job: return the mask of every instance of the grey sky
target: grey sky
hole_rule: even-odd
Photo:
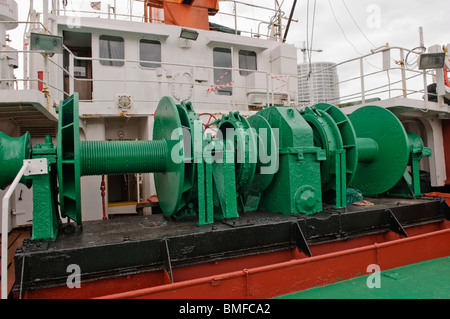
[[[317,0],[314,30],[313,47],[323,49],[323,53],[313,53],[313,59],[325,60],[334,62],[358,56],[359,52],[366,55],[373,47],[372,43],[377,47],[382,46],[387,42],[392,46],[399,46],[411,49],[419,45],[418,27],[422,26],[424,31],[424,40],[425,46],[437,44],[443,45],[450,41],[450,31],[447,27],[449,2],[445,0],[424,1],[420,0],[411,1],[397,0]],[[289,41],[296,44],[306,38],[306,1],[300,1],[298,7],[295,12],[295,16],[301,21],[295,25],[289,36]],[[336,22],[330,7],[330,2],[336,17],[348,40],[344,36],[339,26]],[[314,1],[310,0],[310,31],[312,23],[312,9]],[[379,13],[379,24],[376,20]],[[349,41],[355,46],[358,52],[352,46]]]
[[[336,62],[357,56],[361,53],[366,54],[373,47],[361,32],[376,46],[381,46],[388,42],[393,46],[400,46],[411,49],[419,44],[418,30],[419,26],[423,26],[425,43],[426,47],[434,44],[445,44],[450,41],[450,30],[446,23],[450,9],[448,0],[348,0],[298,0],[293,18],[300,21],[291,25],[287,40],[300,48],[306,40],[307,18],[307,6],[309,1],[309,34],[311,38],[314,3],[316,4],[313,39],[313,49],[323,49],[323,53],[313,53],[312,60],[323,60]],[[238,14],[254,18],[269,20],[271,12],[238,5]],[[69,5],[73,4],[74,10],[83,10],[92,11],[89,4],[91,0],[68,0]],[[29,0],[16,0],[19,6],[20,20],[25,20],[29,5]],[[273,8],[275,0],[240,0],[245,2]],[[294,0],[278,0],[288,17]],[[128,0],[117,0],[118,10],[126,13],[129,9]],[[133,13],[138,15],[143,13],[142,3],[136,1],[133,7]],[[220,2],[221,10],[231,12],[232,4],[228,2]],[[114,0],[102,0],[102,11],[106,12],[108,4],[114,4]],[[333,15],[330,4],[333,8],[337,19],[348,40],[344,36]],[[215,17],[215,21],[230,21],[223,17]],[[35,6],[39,7],[41,1],[35,0]],[[257,24],[253,23],[250,27],[256,30]],[[349,42],[353,44],[358,50],[356,51]],[[377,21],[379,12],[379,24]]]

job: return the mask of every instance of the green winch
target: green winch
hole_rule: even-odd
[[[390,111],[377,106],[364,106],[347,116],[337,106],[321,103],[300,111],[293,108],[278,106],[266,108],[247,118],[236,112],[231,112],[217,121],[217,136],[206,134],[201,121],[190,102],[177,104],[169,97],[162,97],[155,112],[152,141],[79,141],[78,93],[60,103],[56,147],[48,135],[43,143],[31,148],[31,138],[29,133],[19,138],[11,138],[0,132],[0,161],[3,168],[0,174],[0,188],[6,188],[12,181],[26,159],[46,159],[47,173],[25,176],[21,181],[28,186],[33,185],[33,228],[32,239],[56,239],[61,224],[60,217],[67,217],[81,225],[82,221],[81,194],[81,176],[136,173],[153,173],[159,204],[164,215],[173,219],[196,216],[199,226],[212,224],[215,219],[226,221],[238,219],[240,213],[261,209],[288,215],[311,214],[322,211],[324,203],[333,203],[336,208],[347,207],[346,192],[349,187],[357,188],[365,195],[376,195],[391,191],[401,180],[405,181],[409,192],[415,196],[420,196],[419,163],[423,156],[431,156],[431,152],[416,134],[406,132],[397,117]]]

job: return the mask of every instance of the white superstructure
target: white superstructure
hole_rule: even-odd
[[[86,140],[147,140],[152,138],[153,116],[159,101],[163,96],[171,96],[177,104],[183,101],[191,101],[196,112],[208,119],[210,114],[218,117],[231,111],[240,111],[244,116],[269,105],[297,106],[297,55],[295,46],[281,42],[278,24],[265,25],[266,34],[250,34],[230,29],[225,32],[206,30],[160,23],[158,19],[153,20],[149,17],[121,16],[114,8],[108,7],[109,15],[102,15],[100,11],[92,10],[91,14],[72,12],[57,1],[44,1],[43,12],[35,12],[32,1],[24,39],[26,43],[22,52],[24,77],[16,80],[16,86],[6,91],[0,91],[0,107],[14,106],[2,117],[9,123],[0,129],[10,136],[18,136],[29,130],[35,144],[41,142],[46,133],[55,136],[58,104],[74,92],[79,92],[80,136]],[[135,213],[136,203],[155,194],[152,174],[106,176],[106,215]],[[88,220],[102,219],[101,176],[82,177],[82,201],[83,219]],[[54,54],[29,50],[31,33],[47,34],[62,37],[63,52]],[[32,191],[19,184],[11,206],[14,212],[24,212],[22,220],[14,224],[25,224],[32,219]],[[21,99],[25,99],[30,106],[30,112],[38,110],[40,120],[39,125],[15,120],[17,113],[22,107]],[[181,32],[186,29],[197,38],[186,39]],[[276,10],[272,10],[274,16],[281,13]]]

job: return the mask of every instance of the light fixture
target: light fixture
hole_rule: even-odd
[[[423,53],[420,55],[419,64],[419,69],[423,70],[424,69],[437,69],[444,68],[445,64],[445,52],[441,52],[439,53],[426,53],[428,54]]]
[[[197,31],[183,28],[181,31],[180,36],[180,38],[196,41],[198,36],[198,32]]]
[[[33,50],[45,51],[52,54],[57,53],[63,53],[62,40],[62,36],[57,36],[45,34],[35,33],[31,33],[30,38],[31,38],[30,43],[30,49]]]

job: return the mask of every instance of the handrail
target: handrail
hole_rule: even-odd
[[[364,101],[366,96],[373,96],[377,94],[382,94],[380,98],[391,97],[391,91],[396,92],[396,86],[401,84],[404,98],[414,96],[412,92],[421,93],[427,98],[427,76],[435,76],[431,70],[418,70],[408,67],[402,59],[397,56],[396,51],[417,53],[416,51],[398,47],[389,47],[368,54],[343,61],[311,72],[308,79],[308,75],[286,75],[284,83],[289,79],[300,81],[312,81],[313,85],[309,92],[309,105],[321,102],[314,98],[318,91],[335,87],[339,88],[341,95],[336,104],[349,101],[353,98],[358,98]],[[178,67],[192,70],[199,68],[206,70],[228,70],[228,68],[175,62],[153,61],[134,59],[114,59],[95,57],[78,57],[67,47],[63,45],[63,49],[69,53],[69,69],[65,68],[53,59],[49,59],[50,63],[54,65],[70,78],[70,87],[73,88],[75,83],[84,82],[98,83],[103,82],[125,83],[130,82],[139,83],[178,84],[191,84],[195,95],[196,90],[209,87],[212,83],[208,82],[197,82],[192,78],[189,83],[162,78],[132,79],[127,79],[127,64],[157,63],[162,67]],[[124,63],[123,75],[115,78],[101,79],[97,78],[91,79],[78,78],[74,75],[73,68],[74,60],[83,61],[119,61]],[[355,67],[353,73],[336,81],[316,84],[312,80],[313,76],[335,68],[352,68],[351,63],[364,61],[370,57],[381,54],[387,51],[394,51],[394,55],[390,60],[396,63],[385,69],[373,65],[367,61],[371,67]],[[283,91],[291,97],[288,97],[289,103],[294,102],[292,96],[296,95],[295,102],[307,105],[308,97],[298,97],[299,93],[293,83],[285,84],[281,87],[277,87],[278,83],[273,79],[273,75],[270,71],[250,70],[232,67],[232,73],[237,75],[239,71],[249,71],[260,74],[261,82],[250,90],[265,90],[267,94],[267,100],[269,104],[273,103],[275,95]],[[52,88],[61,93],[68,94],[73,92],[65,92],[63,88],[58,88],[47,83],[47,87]],[[244,84],[234,83],[233,87],[239,89],[249,88]],[[12,52],[43,53],[34,51],[20,51],[2,50],[1,52]],[[232,103],[236,105],[243,105],[246,101],[238,101],[234,99]],[[13,79],[17,82],[24,81],[30,82],[34,80],[24,79]],[[88,100],[95,102],[99,101],[106,102],[105,98],[97,100]],[[416,81],[421,74],[423,78],[423,82]],[[155,69],[142,67],[150,71]],[[202,104],[207,101],[197,101]],[[107,101],[112,102],[113,98]],[[383,74],[387,75],[384,79]],[[265,76],[266,81],[262,80]],[[201,96],[197,94],[197,98]]]
[[[63,8],[57,7],[52,9],[51,12],[59,16],[74,16],[74,14],[79,18],[81,14],[85,17],[97,16],[101,18],[119,20],[123,21],[146,22],[146,18],[145,15],[133,15],[133,5],[130,0],[128,7],[128,13],[120,13],[114,12],[112,18],[109,9],[111,8],[115,8],[115,6],[108,6],[108,13],[101,10],[85,11],[87,10],[79,10],[69,9],[70,5]],[[265,10],[272,14],[276,14],[280,13],[280,9],[268,7],[232,0],[219,0],[222,2],[232,3],[234,8],[232,13],[221,10],[217,12],[217,16],[234,17],[234,28],[237,33],[237,20],[259,21],[264,22],[270,25],[272,23],[264,21],[261,19],[251,17],[237,14],[237,5],[257,10]],[[258,33],[256,35],[253,31],[243,30],[238,30],[241,34],[245,33],[251,36],[258,36],[256,37],[264,36],[268,38],[272,38],[270,36]],[[162,24],[165,21],[159,19],[151,18],[151,21],[155,21]],[[283,20],[288,20],[288,18],[282,14],[280,17]],[[293,18],[292,22],[297,22],[299,21]],[[144,2],[145,1],[135,0],[134,1]]]
[[[75,60],[84,61],[110,61],[123,62],[124,64],[131,63],[156,63],[162,66],[175,66],[187,68],[193,70],[197,68],[212,70],[227,70],[231,68],[210,66],[171,62],[155,61],[128,59],[115,59],[96,57],[81,57],[77,56],[67,47],[63,44],[63,49],[69,53],[69,66],[73,66]],[[71,87],[73,87],[72,82],[78,81],[79,82],[104,82],[127,83],[133,82],[138,83],[178,84],[189,84],[184,82],[175,82],[172,80],[165,80],[157,79],[153,80],[131,79],[112,78],[104,79],[90,79],[76,78],[73,72],[69,71],[58,65],[54,61],[49,60],[70,77],[71,81]],[[233,67],[231,69],[233,73],[243,71],[259,73],[266,77],[266,87],[259,89],[265,89],[270,97],[271,91],[276,91],[277,94],[282,92],[277,88],[269,88],[269,82],[273,77],[273,73],[266,71],[255,70]],[[212,83],[198,83],[192,80],[191,85],[198,87],[210,87]],[[244,89],[248,86],[233,84],[234,88]],[[295,91],[281,93],[298,95],[297,94],[296,88]],[[95,100],[95,102],[100,102],[113,101],[112,100]],[[296,78],[296,76],[286,75],[287,79],[291,78]],[[235,102],[232,102],[238,105],[243,105],[244,103]],[[148,68],[148,70],[154,70],[154,68]],[[287,86],[289,84],[286,84],[281,87]],[[126,77],[126,72],[124,69],[125,75]]]
[[[405,61],[405,53],[421,54],[414,50],[410,50],[402,47],[394,46],[396,47],[383,47],[382,49],[357,57],[326,66],[320,69],[316,68],[308,74],[298,76],[298,81],[307,81],[311,87],[308,92],[303,93],[304,97],[298,99],[305,105],[309,100],[311,105],[322,101],[317,101],[317,94],[327,89],[337,87],[340,92],[339,100],[335,103],[342,103],[359,97],[360,101],[365,101],[366,96],[372,96],[379,94],[381,99],[388,98],[392,98],[391,93],[400,89],[395,87],[401,85],[402,95],[403,98],[414,98],[415,94],[420,93],[424,94],[420,98],[426,103],[428,99],[427,84],[427,77],[432,76],[434,81],[434,70],[417,70]],[[372,61],[367,58],[384,53],[389,50],[389,59],[397,64],[386,68],[380,66],[374,65]],[[315,80],[314,76],[320,74],[327,74],[334,69],[339,70],[338,75],[339,79],[333,83],[329,82],[320,83]],[[399,57],[391,57],[391,52],[398,53]],[[351,72],[341,72],[341,70],[348,70],[350,69],[354,70]],[[359,61],[359,67],[351,64]],[[421,83],[419,78],[421,75],[423,79]],[[382,74],[387,75],[383,80]],[[367,71],[364,64],[368,64]],[[345,78],[340,77],[345,73]]]
[[[9,219],[9,202],[11,196],[25,172],[25,171],[29,165],[29,162],[25,160],[22,167],[15,178],[2,200],[2,228],[1,257],[1,298],[6,300],[8,297],[8,251]]]

